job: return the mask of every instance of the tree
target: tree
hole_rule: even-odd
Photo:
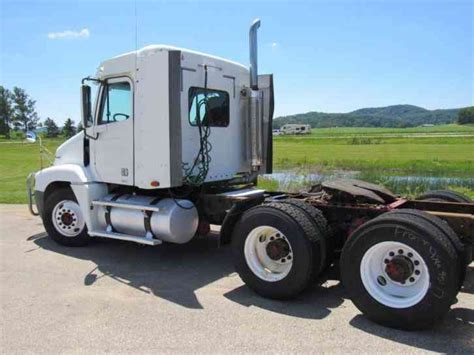
[[[48,117],[45,121],[44,124],[44,125],[46,128],[46,137],[50,138],[57,137],[59,134],[59,129],[54,120]]]
[[[465,124],[474,123],[474,106],[470,106],[472,107],[467,107],[460,110],[458,116],[457,123],[460,124]]]
[[[2,86],[0,86],[0,134],[4,134],[6,138],[10,138],[10,123],[12,119],[13,110],[12,109],[12,96],[10,91]]]
[[[22,89],[14,86],[13,91],[12,99],[14,104],[13,111],[13,124],[16,129],[23,129],[25,132],[29,130],[34,130],[39,119],[39,118],[35,110],[35,101],[31,99],[27,93]]]
[[[66,137],[68,138],[73,136],[76,132],[74,121],[72,121],[69,117],[65,122],[65,123],[62,130],[62,134]]]
[[[83,126],[82,122],[79,122],[76,129],[76,132],[81,132],[83,130]]]

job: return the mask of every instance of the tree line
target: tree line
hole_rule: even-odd
[[[395,105],[391,106],[374,108],[366,108],[347,113],[336,113],[310,112],[286,116],[278,117],[273,120],[273,128],[279,128],[285,124],[290,123],[309,124],[314,128],[339,127],[391,127],[400,128],[420,126],[426,124],[431,124],[435,125],[452,123],[465,124],[474,123],[474,107],[469,107],[461,109],[449,109],[427,110],[423,108],[411,105]]]
[[[79,132],[83,129],[81,121],[76,128],[74,121],[70,117],[65,121],[64,126],[60,129],[54,120],[48,117],[42,123],[35,107],[36,102],[28,95],[24,89],[17,87],[10,90],[0,85],[0,134],[5,136],[5,138],[10,139],[13,132],[17,133],[22,132],[33,131],[44,127],[45,136],[49,138],[53,138],[61,135],[68,138]]]
[[[474,106],[470,106],[472,107],[467,107],[460,110],[458,115],[457,122],[459,124],[474,124]]]

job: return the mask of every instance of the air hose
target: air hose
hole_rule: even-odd
[[[212,149],[212,145],[209,141],[209,137],[211,133],[210,123],[208,117],[206,120],[206,115],[208,111],[208,90],[207,86],[208,76],[208,68],[206,64],[204,67],[205,74],[204,81],[204,98],[199,99],[199,89],[195,88],[191,95],[193,102],[196,98],[196,121],[199,133],[199,150],[195,158],[191,167],[187,167],[187,163],[182,165],[185,173],[184,179],[185,183],[194,186],[198,186],[205,182],[208,173],[211,160],[210,152]],[[201,109],[204,108],[204,117],[201,117]]]

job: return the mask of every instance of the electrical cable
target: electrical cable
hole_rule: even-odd
[[[209,105],[208,96],[208,68],[206,64],[204,67],[205,74],[204,79],[204,97],[199,100],[199,88],[194,88],[191,95],[193,101],[196,99],[196,119],[199,135],[199,150],[193,161],[193,165],[189,168],[183,163],[183,168],[185,172],[184,181],[189,186],[202,186],[206,179],[209,171],[209,167],[211,160],[210,153],[212,149],[212,145],[209,140],[210,134],[211,134],[210,121],[206,116],[208,112]],[[179,207],[183,209],[190,209],[195,208],[195,206],[187,207],[181,205],[177,199],[189,196],[194,191],[192,190],[184,196],[177,196],[173,190],[169,189],[170,196]],[[201,111],[204,107],[204,117],[201,117]]]
[[[199,135],[199,150],[193,162],[193,165],[189,168],[183,166],[185,173],[184,181],[193,186],[199,186],[203,183],[207,177],[211,160],[210,153],[212,149],[212,145],[209,140],[211,132],[210,121],[208,117],[207,117],[209,105],[208,94],[208,68],[206,64],[204,67],[205,72],[204,83],[204,97],[200,100],[198,89],[196,89],[192,94],[193,101],[196,97],[196,118]],[[204,117],[201,117],[201,111],[204,107]]]

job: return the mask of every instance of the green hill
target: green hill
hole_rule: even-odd
[[[455,122],[460,109],[447,109],[429,110],[413,105],[394,105],[392,106],[373,108],[363,108],[347,113],[335,113],[313,112],[278,117],[273,120],[273,124],[274,128],[278,128],[287,123],[297,123],[310,124],[313,128],[334,127],[410,127],[419,126],[425,124],[445,124]]]

